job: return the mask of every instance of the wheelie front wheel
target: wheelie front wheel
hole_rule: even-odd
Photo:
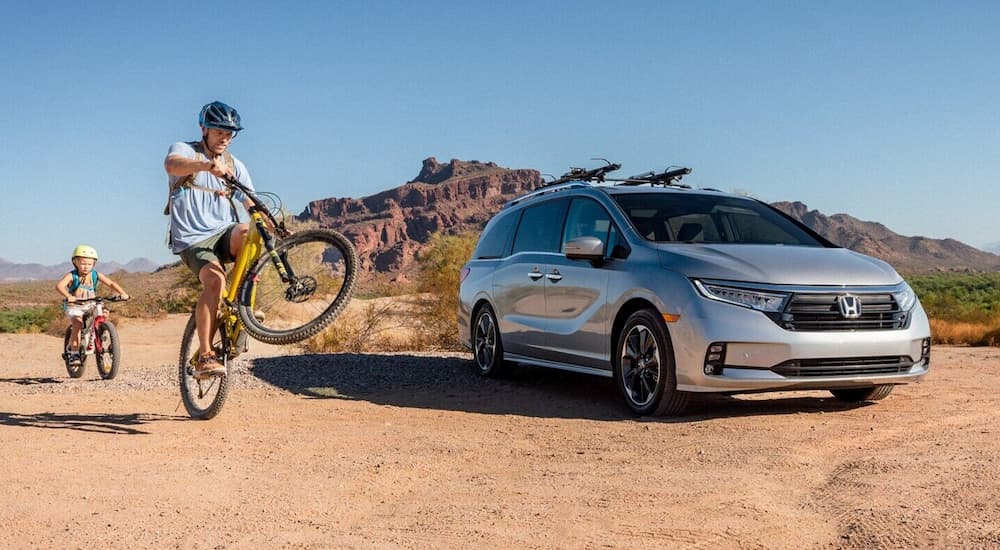
[[[63,358],[68,373],[71,378],[81,378],[85,370],[87,355],[82,353],[78,355],[79,364],[73,364],[70,360],[67,351],[69,348],[72,331],[72,326],[66,328],[64,336],[64,351]]]
[[[274,255],[262,254],[250,268],[240,287],[238,313],[248,333],[256,339],[269,344],[289,344],[303,340],[321,331],[343,310],[352,296],[357,274],[357,258],[353,244],[341,234],[333,230],[317,229],[295,233],[277,244]],[[279,266],[287,271],[284,275],[279,271]]]
[[[227,374],[223,376],[215,376],[199,379],[194,376],[194,362],[200,350],[196,327],[196,315],[192,314],[184,330],[179,358],[179,382],[182,399],[186,410],[192,418],[207,420],[215,417],[220,412],[228,393],[230,377],[228,371],[229,363],[220,353],[223,347],[218,331],[213,335],[212,346],[221,361],[226,361]]]
[[[95,352],[96,358],[96,365],[101,378],[107,380],[115,378],[118,372],[120,361],[120,347],[119,338],[115,325],[109,322],[103,322],[96,331],[96,339],[101,343],[101,352]]]

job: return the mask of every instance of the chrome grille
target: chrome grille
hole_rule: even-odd
[[[845,293],[794,294],[777,322],[786,330],[797,331],[845,331],[868,330],[889,330],[905,328],[907,319],[905,312],[900,311],[891,293],[866,294],[851,293],[861,301],[862,313],[859,318],[851,319],[846,318],[841,314],[837,299]]]
[[[908,356],[876,356],[870,357],[799,359],[786,361],[771,368],[773,372],[788,377],[850,376],[865,375],[896,374],[908,372],[915,362]]]

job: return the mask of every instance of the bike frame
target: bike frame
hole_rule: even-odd
[[[220,321],[219,330],[224,334],[224,345],[230,348],[230,352],[240,353],[233,348],[244,325],[237,314],[237,304],[244,305],[252,308],[255,302],[256,287],[246,296],[239,296],[240,288],[251,267],[266,250],[284,281],[290,280],[291,276],[285,263],[274,250],[275,237],[268,228],[268,221],[280,235],[286,234],[284,227],[277,222],[267,209],[251,191],[234,179],[228,179],[230,186],[243,192],[255,204],[249,210],[249,232],[230,273],[230,278],[219,313]]]
[[[99,327],[106,322],[106,318],[102,299],[89,299],[96,302],[96,305],[91,312],[85,313],[82,318],[83,326],[81,327],[80,336],[81,353],[88,355],[96,353],[103,353],[103,342],[98,338],[94,337],[94,349],[89,351],[85,348],[85,342],[87,337],[92,334],[96,334]]]

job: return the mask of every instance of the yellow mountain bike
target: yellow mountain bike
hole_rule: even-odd
[[[179,359],[179,380],[182,399],[189,416],[199,419],[211,419],[220,412],[228,393],[234,358],[247,350],[247,335],[269,344],[291,344],[305,339],[321,331],[339,315],[350,300],[356,280],[357,258],[353,244],[342,234],[328,229],[312,229],[291,233],[285,227],[279,201],[274,200],[274,212],[260,197],[274,195],[254,192],[231,177],[227,182],[230,189],[242,191],[254,205],[248,209],[250,217],[247,239],[227,277],[228,282],[218,315],[217,330],[212,339],[213,352],[226,367],[226,375],[198,378],[194,377],[194,360],[200,352],[194,313],[190,318],[184,331]]]

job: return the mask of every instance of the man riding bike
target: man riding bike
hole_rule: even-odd
[[[224,182],[226,177],[233,177],[250,190],[254,189],[247,167],[227,150],[242,126],[238,112],[227,104],[216,101],[203,106],[199,116],[202,135],[200,142],[175,142],[169,149],[164,165],[169,178],[170,192],[167,210],[170,216],[170,242],[173,253],[177,254],[199,279],[203,287],[195,312],[200,353],[195,361],[195,374],[199,377],[224,375],[226,370],[213,351],[211,341],[226,277],[223,264],[233,262],[246,240],[248,225],[240,223],[233,198],[242,203],[245,209],[253,205],[242,192],[230,193]]]

